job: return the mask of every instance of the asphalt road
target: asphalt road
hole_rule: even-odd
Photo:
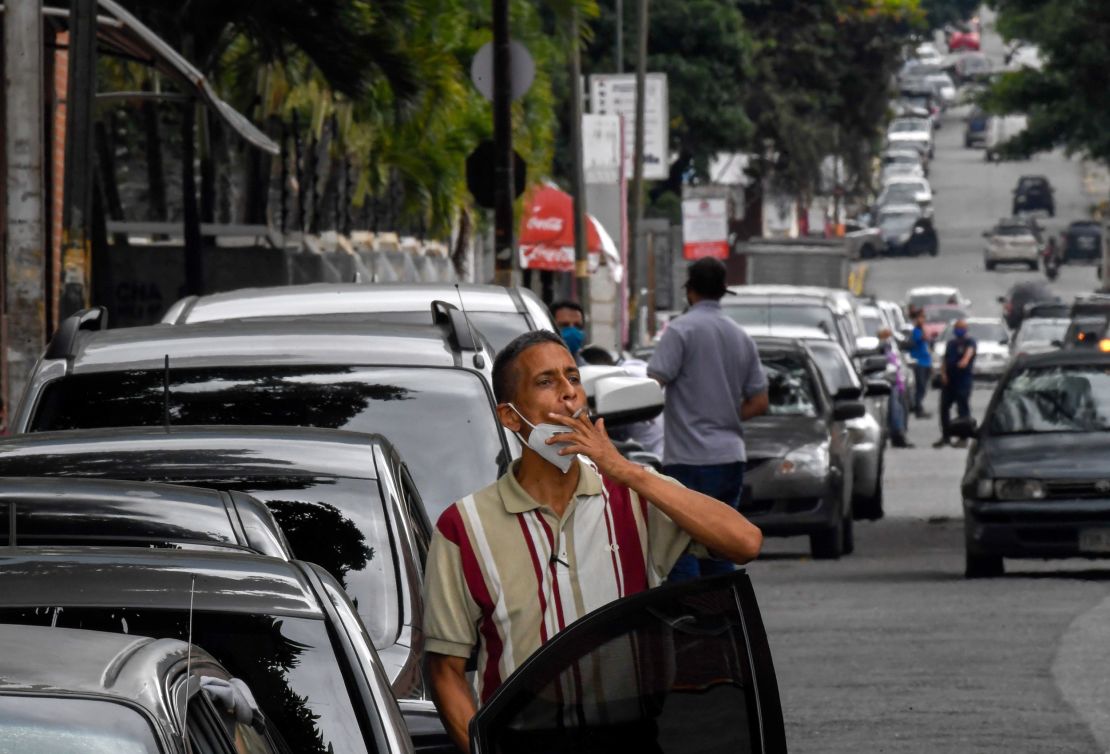
[[[939,433],[935,419],[911,423],[912,450],[887,450],[885,520],[856,525],[856,554],[835,562],[809,560],[806,538],[767,540],[764,557],[749,567],[758,593],[778,673],[791,752],[1110,752],[1110,561],[1008,561],[1005,579],[972,581],[964,580],[962,513],[958,487],[966,451],[929,447]],[[1044,277],[1024,270],[984,271],[981,232],[1008,212],[1012,189],[1021,174],[1046,174],[1056,188],[1058,226],[1085,215],[1091,199],[1084,166],[1057,153],[1024,163],[987,164],[981,151],[962,147],[962,109],[947,116],[931,171],[941,249],[939,258],[881,260],[871,267],[870,292],[901,302],[909,286],[937,283],[960,285],[975,315],[999,315],[997,297],[1018,280]],[[1093,267],[1065,267],[1054,287],[1067,299],[1096,285]],[[992,389],[986,384],[975,391],[972,410],[980,416]],[[1000,57],[1001,41],[987,34],[986,51]]]

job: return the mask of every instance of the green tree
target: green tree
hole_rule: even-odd
[[[1036,44],[1043,64],[1039,70],[1028,67],[1003,74],[986,95],[985,103],[991,111],[1001,113],[1022,113],[1028,116],[1027,129],[1008,141],[998,151],[1002,157],[1019,158],[1058,148],[1104,162],[1110,161],[1110,134],[1104,126],[1105,115],[1110,109],[1110,91],[1106,86],[1106,72],[1110,66],[1110,5],[1094,0],[997,0],[998,29],[1008,41]]]

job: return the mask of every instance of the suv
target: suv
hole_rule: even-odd
[[[257,499],[238,491],[227,492],[174,485],[99,479],[55,479],[12,475],[0,467],[0,475],[5,477],[0,488],[0,546],[32,545],[69,546],[119,546],[245,550],[286,560],[291,558],[290,546],[270,511]],[[36,474],[46,471],[58,472],[61,456],[56,455],[22,468]],[[74,469],[67,470],[75,475],[82,475]]]
[[[305,563],[224,551],[202,552],[108,548],[56,549],[8,547],[0,553],[0,623],[33,625],[46,632],[56,627],[127,633],[159,639],[187,639],[208,651],[216,661],[254,690],[258,705],[290,751],[306,754],[359,754],[403,752],[407,733],[376,653],[341,586],[323,568]]]
[[[1012,215],[1017,215],[1022,212],[1029,212],[1039,210],[1046,211],[1050,217],[1055,215],[1054,191],[1048,179],[1043,176],[1022,176],[1013,192]]]
[[[1062,242],[1059,254],[1061,263],[1069,263],[1073,261],[1100,262],[1102,257],[1102,232],[1100,223],[1096,221],[1087,220],[1071,222],[1062,235]]]
[[[422,622],[420,589],[431,528],[408,470],[386,438],[341,431],[290,427],[208,427],[141,428],[35,433],[0,439],[0,476],[29,475],[171,482],[175,485],[65,478],[33,480],[44,491],[103,487],[163,489],[216,499],[225,529],[230,528],[221,498],[248,499],[272,522],[276,519],[287,536],[293,556],[322,566],[344,586],[368,632],[398,697],[421,697],[419,643],[412,638]],[[170,515],[161,510],[165,527],[191,526],[212,532],[221,532],[215,511],[206,519],[190,511]],[[151,493],[144,498],[132,497],[134,504],[160,511]],[[119,506],[96,508],[118,515]],[[83,517],[77,521],[83,533],[88,525]],[[28,538],[21,525],[19,542]],[[6,492],[13,480],[4,478]],[[247,532],[259,527],[245,524]]]
[[[538,329],[557,331],[549,312],[537,295],[527,288],[472,284],[357,284],[316,283],[304,285],[241,289],[203,296],[189,296],[174,303],[162,318],[162,323],[177,324],[311,315],[346,316],[362,321],[408,324],[424,324],[430,321],[429,313],[434,301],[445,301],[462,306],[470,321],[489,341],[495,354],[519,334]]]
[[[276,732],[256,704],[250,688],[234,677],[204,650],[180,640],[76,629],[0,625],[0,732],[6,742],[25,752],[60,751],[95,751],[233,754],[247,750],[255,754],[276,754],[287,751]]]
[[[988,116],[982,108],[976,105],[972,107],[965,120],[964,144],[965,148],[981,147],[985,146],[988,120]]]

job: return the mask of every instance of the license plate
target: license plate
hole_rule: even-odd
[[[1110,553],[1110,528],[1102,528],[1098,529],[1083,529],[1079,531],[1079,550],[1082,552],[1099,553]]]

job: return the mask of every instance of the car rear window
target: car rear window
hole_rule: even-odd
[[[121,704],[103,700],[41,696],[0,695],[0,751],[33,754],[51,754],[55,752],[80,752],[84,754],[158,754],[162,751],[148,723],[139,712]]]
[[[775,327],[790,326],[817,327],[831,336],[836,332],[833,313],[829,308],[822,305],[794,305],[772,301],[767,303],[751,304],[729,304],[722,307],[723,312],[740,325]]]
[[[163,370],[140,370],[72,375],[50,383],[35,407],[29,430],[42,431],[131,426],[161,426],[165,423],[196,425],[257,425],[322,427],[383,434],[391,440],[409,466],[432,521],[451,503],[495,481],[508,459],[485,385],[480,375],[461,370],[426,368],[348,367],[265,367],[170,368],[166,391]]]
[[[809,371],[803,361],[797,357],[782,354],[761,356],[761,361],[768,378],[769,416],[793,416],[816,417],[818,413],[816,393]]]
[[[1016,434],[1102,432],[1110,430],[1110,368],[1099,365],[1070,365],[1027,368],[1013,374],[1002,388],[989,419],[990,432],[994,434]]]
[[[196,612],[193,616],[192,642],[210,653],[234,676],[243,680],[251,690],[265,715],[292,751],[301,754],[368,754],[375,750],[363,734],[342,669],[322,620],[270,615]],[[28,608],[8,608],[0,610],[0,623],[78,628],[186,641],[189,635],[189,611],[107,607],[44,606]]]

